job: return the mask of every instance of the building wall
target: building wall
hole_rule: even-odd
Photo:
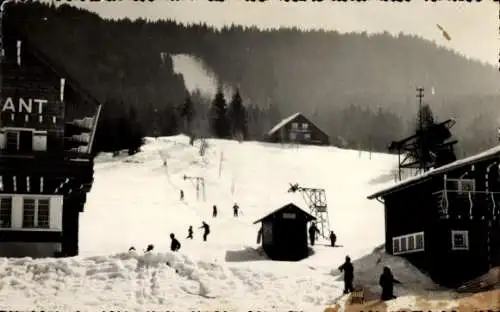
[[[0,198],[4,197],[8,197],[12,198],[11,227],[7,228],[0,224],[0,231],[38,231],[42,232],[47,231],[62,231],[63,198],[63,195],[45,195],[27,194],[23,195],[19,194],[0,194]],[[23,198],[49,199],[49,216],[50,220],[49,224],[49,228],[23,228],[22,224],[23,222]]]
[[[45,130],[38,130],[32,129],[33,131],[33,138],[32,147],[33,151],[46,151],[47,149],[47,131]],[[26,128],[3,128],[1,129],[0,130],[0,150],[4,150],[6,147],[6,132],[10,129],[15,130],[19,129],[26,130]]]

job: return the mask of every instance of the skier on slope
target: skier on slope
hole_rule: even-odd
[[[208,236],[210,232],[210,228],[209,226],[206,222],[202,222],[202,226],[199,228],[203,228],[204,230],[203,237],[203,241],[207,241],[207,236]]]
[[[188,232],[188,236],[185,238],[193,239],[193,230],[192,226],[189,226]]]
[[[334,231],[330,231],[330,236],[329,236],[331,243],[331,247],[335,247],[336,239],[336,233],[335,235]]]
[[[218,210],[217,212],[217,206],[215,205],[213,205],[213,216],[214,218],[217,217]]]
[[[353,291],[354,290],[353,283],[354,274],[353,273],[354,269],[349,256],[346,256],[344,264],[341,265],[338,269],[342,272],[344,272],[344,294],[348,294],[348,293]]]
[[[150,252],[154,249],[154,245],[153,244],[149,244],[146,249],[145,252],[145,253]]]
[[[379,280],[379,284],[382,288],[381,300],[385,300],[383,301],[389,300],[397,298],[396,297],[393,292],[394,284],[401,284],[401,282],[394,278],[394,277],[390,268],[384,265],[383,272],[381,275]]]
[[[315,241],[316,237],[316,233],[321,234],[319,230],[316,225],[317,224],[313,222],[310,227],[309,230],[309,235],[311,246],[314,246]]]
[[[180,193],[180,200],[183,201],[184,199],[184,192],[181,188]]]
[[[171,242],[171,251],[177,251],[179,250],[181,246],[180,242],[176,239],[174,234],[172,233],[170,234]]]
[[[234,217],[238,217],[238,213],[239,207],[237,203],[236,202],[233,206],[233,215]]]

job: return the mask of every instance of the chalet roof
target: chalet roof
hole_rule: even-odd
[[[316,218],[304,210],[293,203],[289,203],[284,206],[273,211],[269,213],[263,217],[252,223],[255,224],[256,224],[268,218],[273,215],[278,213],[285,209],[289,208],[293,208],[303,213],[308,221],[315,220],[316,220]]]
[[[48,67],[61,78],[63,78],[66,80],[66,84],[70,85],[75,90],[87,99],[97,105],[101,104],[90,92],[85,89],[57,62],[53,59],[49,57],[44,53],[35,45],[31,42],[26,34],[19,30],[20,29],[11,23],[5,23],[8,24],[4,28],[8,27],[10,32],[17,40],[21,40],[22,42],[23,49],[26,49],[38,59]],[[4,23],[9,20],[4,19]]]
[[[372,199],[387,195],[405,188],[428,181],[434,176],[446,173],[455,169],[480,162],[500,157],[500,145],[497,146],[482,152],[453,162],[448,164],[428,171],[415,177],[409,178],[396,184],[384,189],[377,192],[367,197],[368,199]]]
[[[284,119],[283,119],[271,129],[268,133],[268,135],[271,135],[293,120],[300,115],[302,115],[302,113],[298,112],[294,114]]]

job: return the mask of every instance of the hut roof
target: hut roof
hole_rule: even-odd
[[[316,218],[304,210],[293,203],[289,203],[269,213],[263,217],[259,219],[252,223],[254,224],[258,223],[282,211],[283,210],[290,208],[297,210],[305,215],[308,222],[309,221],[316,220]]]

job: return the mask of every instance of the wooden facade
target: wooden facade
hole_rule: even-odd
[[[487,271],[492,267],[500,265],[500,147],[496,147],[480,154],[448,164],[416,177],[403,181],[395,186],[379,192],[368,197],[382,199],[385,206],[386,251],[390,254],[405,257],[418,268],[427,273],[435,281],[443,286],[454,287]]]
[[[321,130],[301,113],[296,113],[280,122],[267,133],[267,142],[278,143],[304,144],[315,145],[329,145],[329,136]]]
[[[261,223],[262,246],[267,255],[273,260],[296,261],[306,258],[309,254],[308,243],[307,223],[312,220],[316,220],[316,218],[295,205],[290,203],[274,211],[253,223]]]
[[[17,31],[14,25],[6,24],[4,19],[2,28],[3,40],[3,56],[1,65],[0,124],[0,242],[52,242],[61,245],[53,251],[68,256],[78,255],[79,213],[83,211],[86,200],[86,193],[90,191],[93,181],[93,158],[91,151],[101,105],[85,91],[66,73],[30,43],[26,36]]]

